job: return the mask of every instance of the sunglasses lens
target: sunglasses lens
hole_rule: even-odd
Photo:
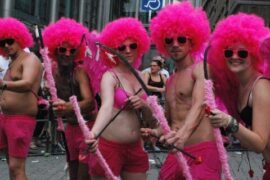
[[[65,53],[67,49],[62,47],[58,48],[59,53],[63,54],[64,53]]]
[[[12,45],[15,41],[14,39],[3,39],[5,40],[1,40],[0,43],[0,47],[5,47],[6,44],[10,45],[8,46]]]
[[[165,43],[167,44],[171,44],[173,42],[173,38],[165,38]]]
[[[238,51],[238,55],[240,58],[244,58],[243,59],[248,57],[248,51],[244,50],[240,50]]]
[[[126,46],[124,45],[120,46],[117,48],[119,51],[124,51],[126,48]]]
[[[186,37],[181,36],[177,38],[177,41],[182,44],[186,43],[187,39]]]
[[[6,41],[2,40],[0,42],[0,47],[4,47],[5,46],[5,42]]]
[[[224,53],[225,58],[229,58],[233,56],[233,51],[231,50],[225,50]]]
[[[13,39],[6,39],[6,43],[9,45],[11,45],[16,41]]]
[[[129,47],[131,47],[129,48],[134,50],[137,49],[137,44],[135,43],[131,44],[130,45]]]
[[[72,48],[71,50],[70,48],[70,54],[73,55],[76,53],[76,49]]]

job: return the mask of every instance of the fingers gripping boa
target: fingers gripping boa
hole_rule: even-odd
[[[157,97],[155,96],[149,96],[148,95],[147,102],[149,105],[153,114],[153,115],[159,123],[165,135],[169,133],[171,130],[168,124],[164,114],[163,108],[159,105],[157,101]],[[192,178],[189,167],[186,160],[180,152],[178,152],[177,154],[176,152],[176,157],[178,161],[178,162],[183,169],[183,173],[187,180],[192,180]]]
[[[228,158],[227,153],[223,145],[223,142],[221,134],[219,129],[215,127],[214,131],[214,135],[216,140],[216,144],[217,146],[220,159],[221,163],[222,163],[222,167],[226,180],[232,180],[233,178],[230,172],[230,169],[228,163]],[[211,108],[209,109],[213,109],[217,108],[216,102],[215,101],[215,97],[213,91],[213,82],[210,80],[205,80],[204,91],[205,89],[205,100],[206,104]]]
[[[77,97],[75,96],[71,96],[70,99],[69,99],[73,107],[73,109],[76,115],[80,128],[81,129],[85,139],[89,139],[93,137],[93,134],[89,129],[86,124],[86,123],[83,118],[81,114],[77,99]],[[95,153],[95,154],[97,157],[100,165],[101,165],[105,172],[106,177],[110,180],[119,180],[117,179],[119,178],[115,177],[110,168],[106,162],[106,161],[103,157],[100,151],[97,148],[97,150]]]
[[[46,76],[45,77],[48,83],[49,89],[51,95],[52,101],[57,101],[58,99],[57,94],[57,90],[55,84],[55,83],[52,72],[52,68],[51,61],[48,55],[48,48],[46,47],[41,49],[40,48],[40,53],[42,56],[44,62],[44,66],[46,74]],[[58,125],[57,130],[62,131],[64,131],[64,127],[62,119],[59,115],[57,118],[57,121]]]

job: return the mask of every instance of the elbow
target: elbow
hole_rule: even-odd
[[[33,89],[33,83],[27,82],[26,82],[23,89],[26,91],[32,91]]]
[[[252,150],[257,153],[259,154],[264,152],[263,151],[265,150],[265,147],[261,146],[260,147],[256,147]]]

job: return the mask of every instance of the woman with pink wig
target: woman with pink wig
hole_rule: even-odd
[[[146,93],[139,91],[141,90],[141,86],[135,77],[124,63],[117,58],[105,51],[101,50],[101,58],[107,65],[111,67],[103,76],[101,82],[101,95],[102,103],[92,130],[92,132],[97,136],[115,114],[128,103],[128,105],[105,130],[101,135],[98,142],[98,147],[113,172],[115,176],[121,176],[121,179],[146,179],[146,172],[149,168],[148,157],[142,146],[140,131],[140,112],[146,112],[148,106],[145,101]],[[141,22],[134,18],[121,18],[107,24],[100,35],[100,43],[114,49],[124,56],[130,65],[137,69],[140,65],[143,54],[148,50],[150,43],[147,33]],[[104,172],[98,163],[95,159],[90,159],[90,165],[91,177],[105,179]],[[95,144],[96,140],[93,139],[87,142]],[[92,150],[94,151],[97,146],[93,145]]]
[[[12,18],[4,18],[0,20],[0,55],[2,55],[10,58],[10,62],[6,73],[3,80],[0,81],[1,96],[0,97],[0,109],[1,113],[0,118],[0,151],[2,148],[7,155],[10,179],[15,180],[26,180],[27,178],[25,172],[25,163],[36,122],[35,117],[38,111],[38,102],[37,93],[40,86],[42,71],[42,66],[38,58],[34,54],[24,51],[24,48],[29,47],[33,44],[33,40],[31,34],[23,23],[16,19]]]
[[[262,153],[264,157],[267,170],[269,172],[270,154],[270,130],[269,132],[270,122],[269,120],[270,114],[269,108],[270,104],[270,82],[268,78],[264,76],[264,63],[262,57],[259,52],[259,46],[262,39],[270,31],[265,26],[263,19],[255,15],[251,15],[241,13],[227,17],[218,23],[212,37],[208,60],[215,85],[215,89],[217,97],[222,100],[229,114],[216,109],[212,111],[212,115],[209,116],[214,127],[223,127],[228,133],[232,133],[236,138],[240,140],[241,145],[258,153]],[[239,124],[240,119],[243,123]],[[270,178],[265,176],[264,179]]]
[[[83,60],[86,46],[82,39],[83,37],[87,38],[88,34],[88,30],[82,25],[71,19],[63,18],[45,28],[43,34],[45,47],[48,47],[49,55],[56,65],[53,74],[59,100],[53,103],[53,108],[56,113],[67,120],[67,125],[65,131],[65,135],[67,142],[67,147],[68,151],[67,155],[67,159],[69,167],[70,180],[84,179],[85,180],[90,178],[88,174],[88,159],[85,154],[86,150],[86,146],[83,135],[73,110],[71,102],[68,99],[73,95],[77,96],[82,114],[84,119],[88,121],[87,124],[90,129],[95,117],[95,113],[92,111],[95,109],[95,105],[92,90],[91,92],[90,80],[84,68],[80,65]]]

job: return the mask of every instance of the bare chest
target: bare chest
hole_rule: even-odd
[[[9,67],[4,77],[4,80],[13,81],[17,81],[22,79],[23,73],[23,69],[21,64],[17,64],[13,66],[11,66]]]
[[[194,80],[192,76],[192,72],[190,71],[186,71],[173,75],[175,76],[172,76],[168,83],[166,87],[166,97],[168,102],[186,102],[191,100],[193,87],[194,87]]]

